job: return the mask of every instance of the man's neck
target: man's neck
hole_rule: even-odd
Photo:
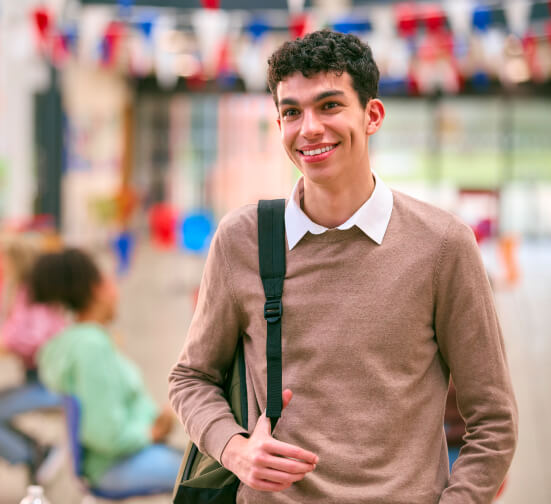
[[[305,179],[304,182],[304,192],[301,204],[303,210],[310,219],[314,222],[330,229],[338,227],[349,219],[370,197],[375,187],[375,181],[370,169],[364,179],[353,184],[347,184],[339,187],[315,184]]]

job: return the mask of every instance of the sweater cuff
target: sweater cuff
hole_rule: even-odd
[[[248,437],[248,432],[234,420],[223,418],[213,423],[203,434],[202,444],[206,453],[215,459],[221,464],[221,456],[224,449],[232,437],[238,434],[241,434]]]

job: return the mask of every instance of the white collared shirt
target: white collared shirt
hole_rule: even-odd
[[[340,230],[346,230],[356,226],[365,234],[378,244],[381,244],[390,220],[393,204],[393,196],[391,191],[373,171],[375,182],[375,187],[369,199],[345,222],[336,228]],[[302,176],[294,186],[285,211],[285,225],[289,250],[292,250],[308,231],[313,234],[322,234],[330,229],[312,221],[304,212],[301,207],[301,201],[304,190],[304,180]]]

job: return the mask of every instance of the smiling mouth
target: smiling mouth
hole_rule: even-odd
[[[336,144],[325,146],[326,147],[310,150],[301,150],[297,149],[299,152],[305,156],[313,156],[317,155],[334,150],[339,144],[337,142]]]

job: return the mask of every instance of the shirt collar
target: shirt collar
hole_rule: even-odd
[[[365,234],[380,245],[386,232],[391,215],[393,204],[393,194],[383,181],[373,172],[375,183],[375,188],[369,199],[345,222],[336,228],[340,230],[346,230],[356,226]],[[326,232],[327,228],[312,221],[303,211],[300,203],[304,188],[304,180],[302,176],[294,186],[285,213],[285,225],[289,250],[293,249],[306,233],[319,234]]]

